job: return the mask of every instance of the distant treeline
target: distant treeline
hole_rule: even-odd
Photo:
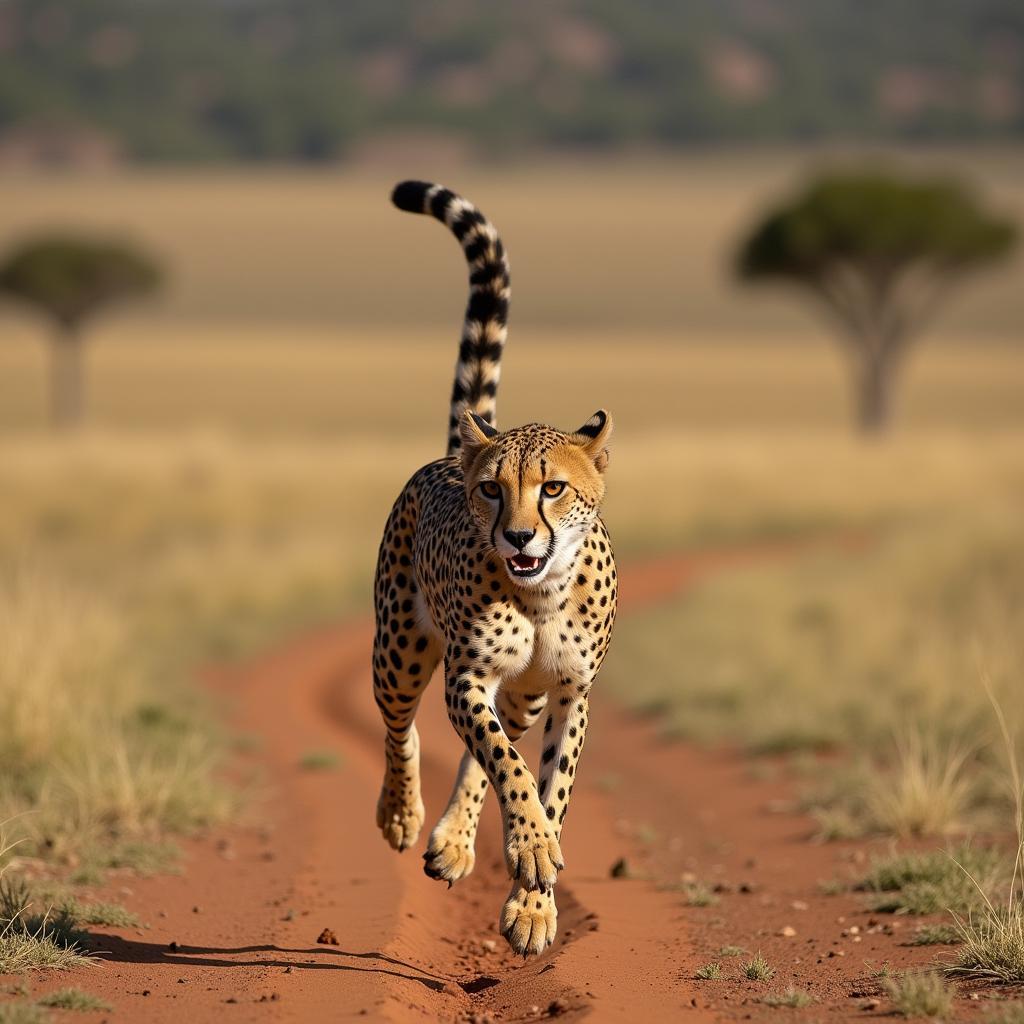
[[[414,132],[461,140],[478,152],[501,154],[532,147],[609,147],[830,138],[934,139],[1019,138],[1024,132],[1024,4],[1016,0],[521,0],[503,4],[484,0],[0,0],[0,145],[25,146],[47,133],[76,132],[139,160],[330,159],[373,136]]]

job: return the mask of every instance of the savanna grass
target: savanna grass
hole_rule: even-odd
[[[33,905],[29,889],[22,879],[14,879],[8,873],[0,871],[0,974],[16,973],[45,968],[62,970],[84,965],[92,962],[81,953],[79,945],[82,936],[75,926],[75,921],[64,911],[39,910]]]
[[[859,880],[856,889],[868,893],[869,906],[875,911],[921,915],[950,912],[967,913],[981,906],[985,897],[974,880],[986,887],[994,886],[1002,866],[998,851],[979,847],[964,846],[948,851],[939,850],[921,853],[895,853],[873,860],[866,875]]]
[[[18,1000],[0,1004],[0,1024],[47,1024],[51,1019],[50,1015],[46,1013],[44,1009],[33,1003]]]
[[[823,838],[855,838],[872,833],[919,836],[998,828],[1008,809],[1004,793],[992,781],[1000,770],[986,745],[990,729],[983,687],[963,683],[976,678],[978,650],[996,664],[994,687],[1014,714],[1024,711],[1019,678],[1024,677],[1024,652],[1011,639],[1024,634],[1024,608],[1019,581],[1024,578],[1024,537],[997,486],[977,508],[922,509],[877,528],[873,540],[861,548],[811,547],[737,567],[699,582],[677,603],[622,621],[606,670],[610,681],[633,703],[662,702],[668,730],[693,741],[742,743],[752,750],[831,749],[846,755],[819,769],[823,781],[806,798]]]
[[[964,865],[964,873],[975,887],[980,898],[980,905],[964,913],[954,913],[954,920],[962,945],[954,962],[947,965],[947,970],[952,973],[985,978],[1004,983],[1024,984],[1024,782],[1017,755],[1017,748],[1002,705],[996,698],[986,677],[986,687],[1000,727],[1007,764],[1007,773],[1012,789],[1015,809],[1016,847],[1009,884],[1001,890],[977,877],[969,865]]]
[[[773,1008],[789,1008],[798,1009],[813,1005],[814,999],[807,991],[789,985],[784,991],[777,993],[770,993],[763,997],[761,1002]]]
[[[100,1011],[108,1011],[112,1009],[109,1005],[97,997],[78,988],[71,987],[53,991],[42,996],[37,1001],[38,1005],[55,1009],[83,1012]]]
[[[909,941],[911,945],[920,946],[945,945],[955,945],[961,942],[960,934],[955,925],[947,924],[926,925],[915,930]]]
[[[938,974],[933,972],[903,974],[882,980],[882,989],[892,1002],[894,1011],[903,1017],[944,1019],[951,1013],[955,989]]]
[[[757,981],[767,981],[774,977],[776,972],[759,950],[753,958],[744,965],[743,974],[747,979]]]
[[[1015,1000],[1006,1003],[990,1010],[985,1017],[986,1024],[1024,1024],[1024,1001]]]
[[[695,973],[696,978],[703,980],[719,980],[723,977],[723,973],[721,964],[717,962],[710,962],[697,969]]]

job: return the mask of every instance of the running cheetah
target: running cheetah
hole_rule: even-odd
[[[461,244],[469,266],[469,295],[452,394],[446,457],[422,467],[408,482],[390,513],[379,552],[375,583],[374,695],[384,721],[386,765],[376,821],[389,845],[401,852],[415,843],[424,820],[419,773],[419,741],[414,719],[421,696],[442,657],[447,714],[466,747],[447,808],[430,836],[424,856],[426,874],[450,885],[473,870],[475,833],[488,786],[495,788],[503,819],[505,861],[513,885],[500,915],[500,931],[519,955],[539,954],[552,943],[556,932],[555,881],[564,864],[559,840],[588,723],[588,694],[607,651],[616,610],[617,580],[609,536],[600,517],[612,420],[601,410],[573,433],[534,423],[500,432],[495,426],[496,394],[507,325],[510,279],[505,250],[493,226],[470,203],[439,185],[407,180],[396,187],[391,199],[403,211],[430,214],[449,227]],[[547,709],[538,784],[514,744]]]

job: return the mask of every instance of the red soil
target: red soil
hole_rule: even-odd
[[[401,856],[386,847],[373,821],[383,762],[382,731],[368,679],[370,627],[361,623],[306,636],[244,667],[219,673],[212,684],[228,699],[234,726],[260,740],[239,762],[260,779],[259,824],[188,842],[182,875],[130,881],[131,890],[110,891],[148,922],[142,931],[95,930],[101,966],[75,974],[48,977],[44,988],[79,985],[114,1005],[113,1021],[180,1021],[457,1020],[519,1021],[548,1016],[605,1021],[756,1019],[777,1014],[760,999],[793,983],[819,1000],[801,1017],[867,1019],[889,1009],[871,1002],[877,990],[872,971],[888,959],[901,966],[930,961],[935,951],[905,946],[912,923],[872,918],[857,895],[822,896],[817,881],[851,873],[851,861],[864,860],[866,844],[814,844],[810,821],[778,806],[793,796],[790,783],[754,781],[750,761],[736,754],[701,750],[660,739],[656,723],[630,716],[596,686],[590,734],[563,839],[567,867],[558,881],[559,936],[550,952],[525,962],[512,956],[497,931],[497,916],[508,889],[493,799],[481,822],[476,872],[450,890],[423,875],[419,852],[449,792],[461,747],[449,726],[436,680],[419,713],[427,823],[417,847]],[[623,573],[624,613],[740,561],[785,553],[778,545],[735,554],[676,557]],[[745,958],[721,959],[716,952],[727,944],[762,951],[778,973],[770,983],[739,980]],[[713,906],[689,907],[678,884],[693,876],[718,891]],[[303,770],[302,755],[326,749],[341,756],[338,770]],[[720,958],[727,980],[697,981],[698,966]],[[631,877],[611,878],[610,868],[624,857]],[[970,1016],[980,1004],[963,999],[957,1016]]]

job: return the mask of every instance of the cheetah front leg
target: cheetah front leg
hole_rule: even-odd
[[[573,786],[575,773],[584,742],[589,712],[588,703],[589,684],[563,684],[555,695],[557,700],[545,724],[545,742],[542,756],[540,794],[545,806],[545,815],[559,841]],[[516,883],[512,888],[502,910],[499,928],[514,950],[521,955],[538,954],[553,943],[557,926],[557,911],[553,891],[530,890]]]
[[[554,704],[545,724],[545,738],[541,761],[540,795],[544,801],[546,818],[553,823],[559,837],[567,811],[575,779],[576,770],[585,740],[589,710],[589,683],[573,684],[567,681],[559,687]]]
[[[468,750],[462,757],[451,797],[444,813],[431,833],[424,857],[424,870],[429,877],[448,882],[449,887],[456,881],[472,872],[475,862],[475,840],[480,817],[488,788],[487,774]],[[499,721],[507,737],[514,743],[529,730],[543,711],[547,698],[543,693],[514,695],[501,688],[497,695],[496,704]]]
[[[450,661],[446,677],[446,700],[450,720],[494,788],[502,810],[505,860],[509,875],[527,890],[550,891],[557,879],[557,873],[564,865],[555,829],[546,818],[534,778],[502,727],[494,707],[498,683],[496,679],[476,676],[480,669],[464,665],[451,666]]]

